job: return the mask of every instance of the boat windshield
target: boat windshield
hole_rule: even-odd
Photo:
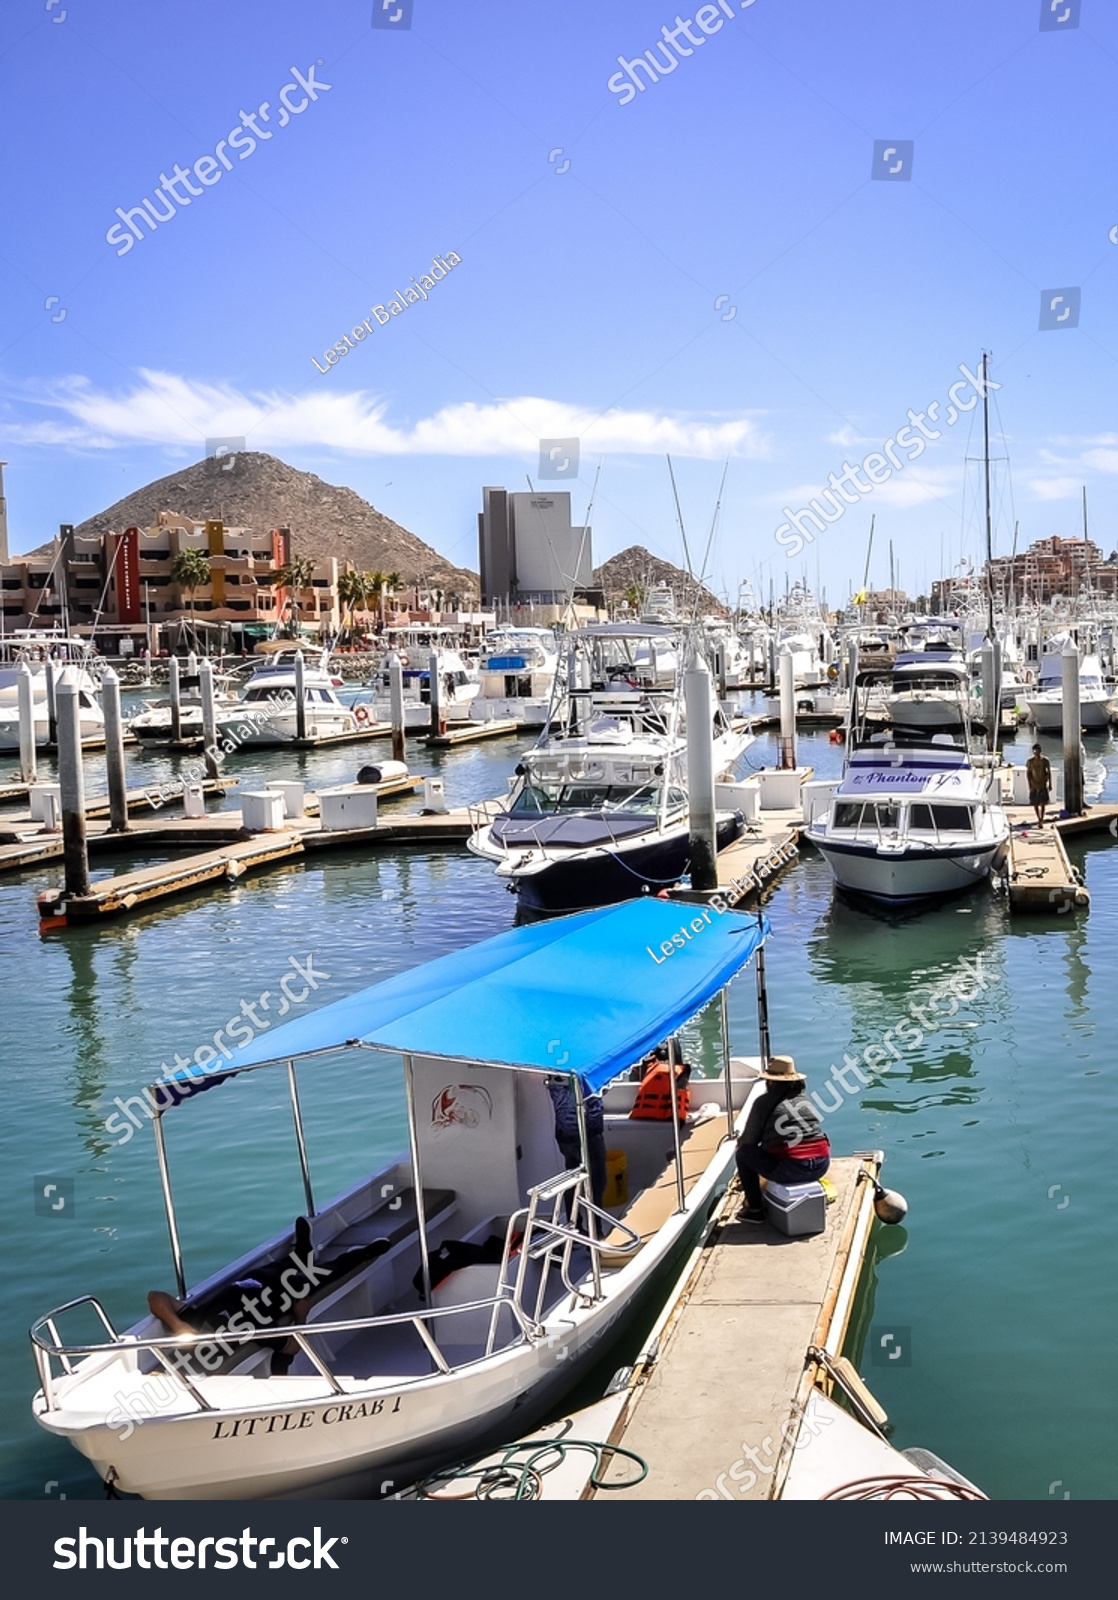
[[[932,804],[920,802],[911,804],[909,818],[909,831],[920,831],[968,833],[973,832],[973,808],[967,805],[953,804]]]
[[[552,815],[591,811],[617,810],[644,815],[657,815],[660,809],[661,787],[659,783],[642,785],[560,781],[548,781],[537,778],[525,783],[510,809],[513,815]],[[686,794],[673,784],[668,791],[668,810],[673,811],[686,805]]]
[[[840,802],[835,805],[832,827],[857,829],[862,826],[884,830],[898,828],[899,806],[896,802],[879,801],[875,802]]]

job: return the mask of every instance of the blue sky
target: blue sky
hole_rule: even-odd
[[[13,550],[24,549],[203,454],[206,437],[231,435],[357,491],[457,562],[474,566],[481,485],[538,481],[539,437],[581,439],[574,505],[583,513],[601,462],[593,516],[596,560],[634,542],[683,561],[664,452],[675,460],[692,554],[702,561],[725,460],[726,493],[706,570],[718,590],[819,579],[835,604],[860,583],[870,514],[877,518],[873,579],[886,582],[891,539],[902,584],[914,591],[980,548],[974,409],[886,477],[794,557],[774,537],[785,517],[925,411],[989,348],[996,382],[997,546],[1081,529],[1080,486],[1088,487],[1092,534],[1113,549],[1118,482],[1117,186],[1118,9],[1102,0],[1058,0],[1052,29],[1041,29],[1042,0],[759,0],[677,35],[676,68],[629,98],[609,89],[610,76],[698,12],[651,0],[414,0],[409,26],[371,27],[374,0],[192,0],[171,9],[133,0],[8,0],[0,20],[0,118],[6,170],[0,262],[0,430]],[[172,173],[209,156],[209,186],[121,255],[105,233]],[[382,326],[371,311],[452,251],[462,260],[423,300]],[[267,100],[269,139],[219,166],[217,144]],[[873,181],[875,141],[914,141],[909,177]],[[1039,330],[1042,291],[1082,291],[1078,324]],[[312,67],[322,89],[280,127],[279,90]],[[325,351],[368,317],[375,329],[324,374]]]

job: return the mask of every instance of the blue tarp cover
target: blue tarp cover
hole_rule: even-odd
[[[537,1070],[577,1072],[588,1092],[602,1088],[696,1014],[748,962],[771,928],[762,917],[650,897],[521,927],[417,967],[259,1035],[227,1064],[178,1072],[151,1088],[161,1110],[251,1067],[360,1044],[400,1054],[444,1057]]]

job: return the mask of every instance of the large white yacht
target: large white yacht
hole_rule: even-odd
[[[18,751],[20,747],[19,726],[19,686],[21,665],[27,664],[32,674],[32,704],[36,747],[46,747],[50,741],[50,730],[45,659],[48,652],[52,660],[56,683],[63,669],[68,667],[77,679],[79,722],[82,741],[96,741],[104,739],[104,718],[99,699],[99,684],[90,669],[89,645],[83,641],[67,639],[59,635],[27,633],[10,636],[2,642],[3,654],[0,660],[0,751]]]
[[[1068,634],[1056,634],[1049,639],[1039,665],[1037,683],[1025,696],[1029,719],[1040,732],[1059,733],[1062,727],[1063,707],[1063,651],[1070,638]],[[1083,729],[1097,732],[1105,729],[1110,722],[1112,702],[1103,680],[1101,664],[1098,655],[1081,653],[1079,669],[1080,724]]]
[[[515,719],[526,728],[542,728],[548,721],[559,663],[559,652],[555,634],[547,628],[511,626],[495,630],[486,637],[479,666],[480,682],[479,691],[469,704],[470,719],[482,721]]]
[[[679,660],[676,630],[643,623],[594,624],[571,636],[561,711],[537,746],[521,757],[506,803],[476,810],[477,827],[467,843],[472,852],[492,861],[528,909],[550,911],[582,909],[674,884],[688,871],[690,859],[686,732],[680,683],[660,684],[665,660]],[[735,764],[755,736],[746,728],[732,725],[711,700],[715,775],[733,777]],[[740,811],[725,811],[717,815],[719,849],[740,835],[744,825]]]
[[[846,769],[825,814],[810,825],[804,836],[821,851],[839,888],[888,902],[901,903],[961,892],[985,880],[1007,853],[1010,829],[996,769],[969,754],[965,719],[958,735],[868,731],[856,708],[851,721]],[[860,680],[855,701],[864,688]]]
[[[893,662],[888,714],[895,728],[924,732],[958,731],[965,725],[969,672],[961,646],[961,637],[951,637],[957,625],[938,625],[932,633],[925,630],[909,639],[905,648],[898,652]]]
[[[272,745],[292,742],[299,736],[296,700],[296,649],[280,651],[265,661],[255,670],[246,687],[236,722],[238,743],[242,745]],[[319,662],[305,661],[303,669],[303,689],[306,738],[313,739],[355,732],[360,724],[353,710],[342,704],[324,652]]]

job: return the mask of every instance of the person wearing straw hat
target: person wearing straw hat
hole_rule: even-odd
[[[823,1131],[819,1111],[805,1092],[806,1081],[791,1056],[770,1056],[762,1074],[766,1087],[753,1101],[737,1145],[735,1160],[745,1199],[737,1220],[752,1224],[764,1223],[760,1178],[790,1185],[814,1181],[825,1175],[830,1163],[830,1141]]]

